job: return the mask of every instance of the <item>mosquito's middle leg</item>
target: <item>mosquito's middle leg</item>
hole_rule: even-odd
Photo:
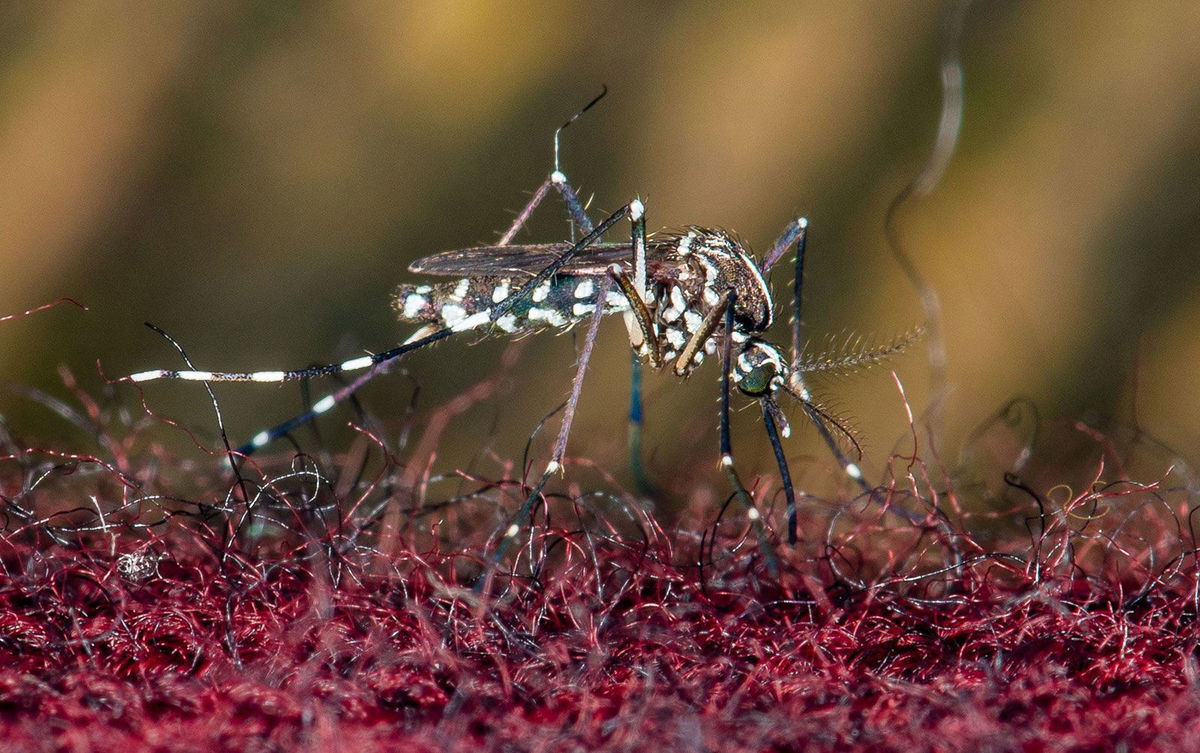
[[[582,389],[583,382],[605,310],[605,302],[612,283],[609,278],[601,278],[597,283],[597,301],[578,361],[577,367],[557,439],[549,462],[527,498],[510,523],[489,560],[487,571],[475,582],[476,591],[484,590],[492,575],[532,516],[532,510],[550,477],[561,470],[569,434]],[[509,307],[514,299],[531,291],[551,276],[586,244],[590,245],[622,217],[629,215],[635,234],[639,225],[644,226],[644,205],[636,199],[620,209],[593,230],[573,248],[525,284],[514,297],[504,301]],[[495,318],[502,314],[503,305],[492,311]]]
[[[475,583],[476,591],[482,591],[493,573],[532,518],[532,511],[550,477],[561,470],[567,443],[581,392],[584,379],[604,312],[604,301],[610,286],[610,280],[601,279],[597,286],[599,303],[593,312],[580,354],[571,390],[551,457],[539,479],[516,514],[511,520],[490,558],[488,568]]]

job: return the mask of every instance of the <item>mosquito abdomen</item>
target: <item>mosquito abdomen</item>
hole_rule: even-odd
[[[486,276],[465,278],[432,284],[398,286],[392,305],[400,320],[462,330],[474,329],[491,323],[503,333],[526,333],[549,327],[570,327],[592,314],[597,303],[598,282],[591,276],[562,275],[543,283],[523,299],[504,308],[505,302],[519,289],[521,282],[510,278]],[[611,290],[607,293],[605,314],[626,310],[629,304],[618,291]]]

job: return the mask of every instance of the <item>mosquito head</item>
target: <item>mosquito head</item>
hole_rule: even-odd
[[[751,338],[746,341],[737,357],[732,376],[736,385],[744,394],[754,397],[771,396],[786,383],[789,376],[787,361],[781,349],[758,338]]]

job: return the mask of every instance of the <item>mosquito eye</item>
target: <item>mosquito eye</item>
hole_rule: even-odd
[[[755,396],[763,394],[768,390],[772,376],[774,375],[774,369],[767,366],[760,366],[743,373],[738,385],[739,389],[744,393],[751,396]]]
[[[772,381],[776,374],[775,364],[768,360],[761,360],[752,356],[748,358],[744,357],[739,359],[737,372],[738,376],[737,385],[742,392],[751,396],[757,396],[768,392]]]

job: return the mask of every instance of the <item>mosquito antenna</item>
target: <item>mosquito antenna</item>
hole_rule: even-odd
[[[607,86],[602,83],[602,88],[600,93],[574,114],[562,125],[555,130],[554,139],[554,173],[560,173],[560,136],[561,132],[582,115],[604,98],[608,92]]]

